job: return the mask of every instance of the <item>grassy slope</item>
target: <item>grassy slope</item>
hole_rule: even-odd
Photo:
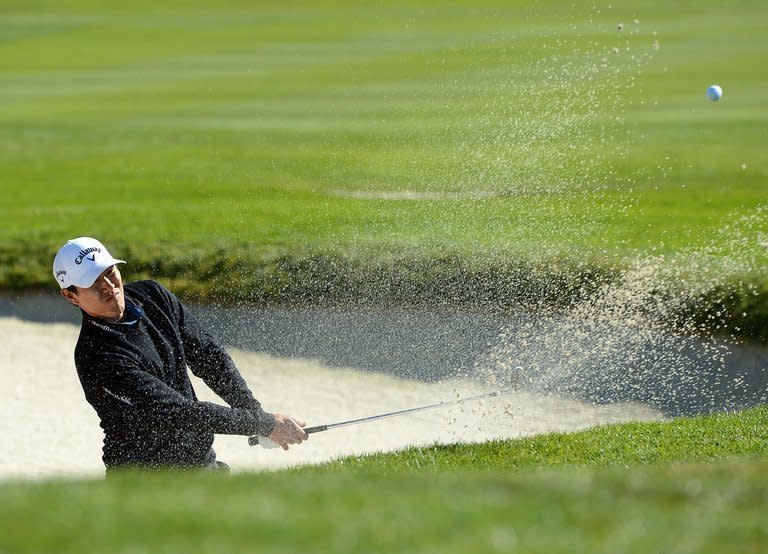
[[[458,259],[483,265],[531,261],[603,268],[645,255],[695,256],[704,251],[732,257],[734,235],[739,253],[723,274],[764,283],[765,249],[757,244],[764,219],[757,211],[768,195],[764,97],[768,81],[764,63],[764,2],[637,3],[630,8],[561,7],[557,1],[511,7],[504,3],[447,7],[431,2],[394,4],[365,9],[336,2],[250,8],[246,2],[174,4],[160,10],[145,2],[118,9],[96,2],[10,4],[0,17],[0,150],[3,226],[0,230],[0,287],[49,286],[49,258],[66,236],[96,234],[132,261],[131,278],[153,273],[192,293],[221,295],[233,286],[240,297],[275,298],[262,283],[277,273],[300,289],[313,289],[309,277],[280,265],[280,260],[306,260],[317,254],[342,256],[368,266],[393,260]],[[718,105],[703,100],[703,88],[716,79],[726,92]],[[447,197],[387,199],[390,191],[449,193]],[[324,267],[319,280],[333,278],[332,270]]]
[[[0,484],[0,552],[250,552],[258,549],[273,552],[509,552],[516,548],[526,552],[762,552],[768,544],[764,515],[768,498],[768,464],[765,460],[766,409],[658,423],[614,425],[574,434],[556,434],[509,442],[413,449],[401,453],[342,460],[323,466],[271,473],[227,477],[168,474],[127,474],[111,480]]]

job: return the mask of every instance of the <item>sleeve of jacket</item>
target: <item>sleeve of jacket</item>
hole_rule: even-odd
[[[243,408],[248,410],[265,426],[274,426],[274,417],[263,410],[260,403],[254,397],[231,357],[226,351],[202,326],[194,316],[170,291],[166,291],[174,307],[188,363],[192,373],[200,378],[219,396],[234,408]]]
[[[224,406],[213,403],[188,399],[131,361],[116,355],[99,361],[100,371],[88,372],[94,382],[83,383],[88,399],[98,410],[99,405],[108,413],[120,412],[125,419],[137,421],[147,418],[155,419],[165,425],[170,424],[178,428],[222,434],[233,434],[248,435],[252,434],[269,435],[274,424],[259,418],[250,409]]]

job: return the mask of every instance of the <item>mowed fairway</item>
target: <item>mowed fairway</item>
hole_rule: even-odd
[[[265,275],[260,264],[329,254],[369,263],[454,257],[472,263],[562,263],[606,267],[647,255],[694,257],[703,252],[737,260],[720,272],[765,282],[765,205],[768,198],[766,28],[768,9],[764,2],[638,3],[622,6],[471,2],[447,5],[436,2],[389,3],[373,7],[341,2],[282,3],[218,2],[134,2],[118,8],[107,2],[8,2],[0,14],[0,181],[4,195],[0,211],[0,287],[48,286],[50,256],[67,236],[96,235],[134,261],[127,274],[215,282],[234,268],[243,287]],[[724,98],[716,104],[705,99],[705,88],[715,81],[723,87]],[[211,268],[211,256],[228,262]]]

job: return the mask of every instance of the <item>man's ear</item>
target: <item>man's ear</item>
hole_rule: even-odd
[[[74,293],[66,289],[61,289],[60,294],[66,299],[73,305],[80,308],[79,300],[78,296]]]

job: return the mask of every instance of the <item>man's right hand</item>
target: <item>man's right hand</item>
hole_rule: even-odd
[[[268,438],[277,444],[285,450],[289,450],[289,445],[294,444],[299,444],[308,439],[308,435],[302,428],[306,426],[306,422],[297,420],[284,414],[277,414],[273,414],[275,421],[275,426]]]

